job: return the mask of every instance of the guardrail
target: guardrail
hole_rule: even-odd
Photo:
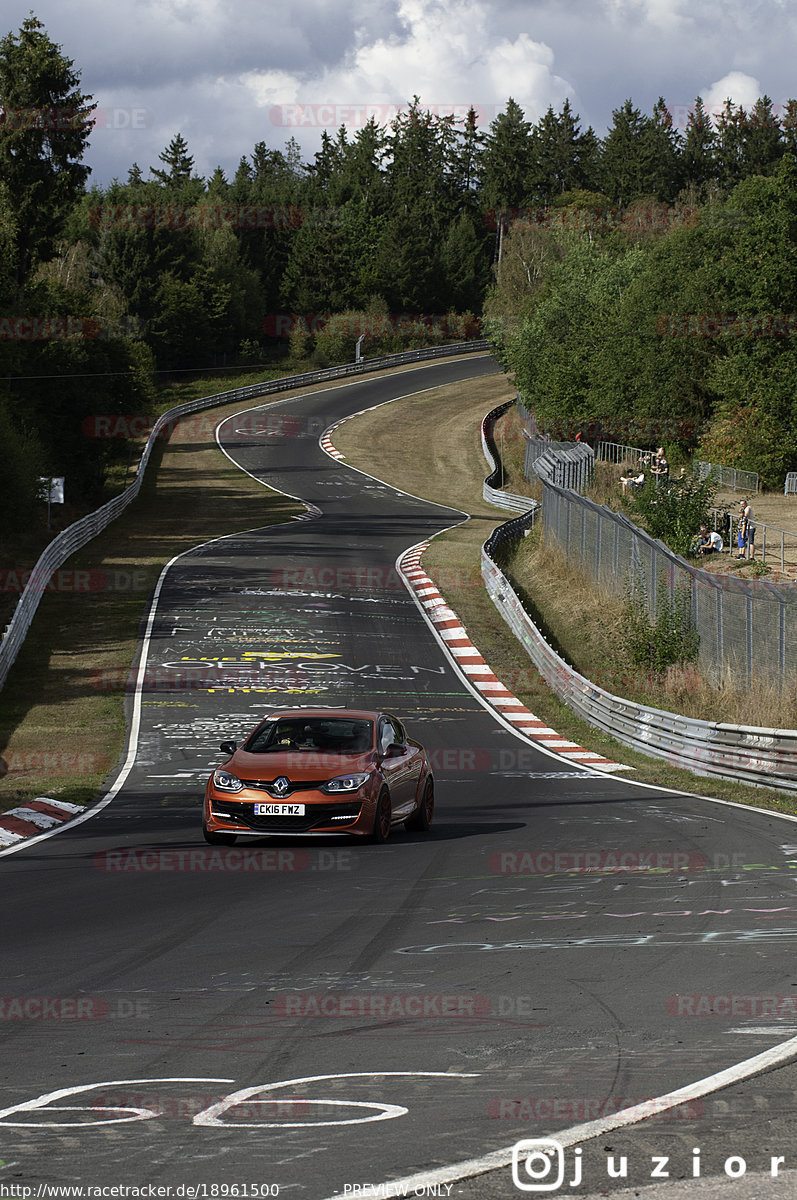
[[[206,409],[337,379],[349,377],[392,366],[490,349],[486,338],[469,342],[412,351],[281,378],[196,399],[170,409],[158,418],[143,450],[134,482],[124,491],[103,506],[68,527],[49,543],[35,565],[0,644],[0,689],[2,687],[23,643],[48,583],[54,571],[118,517],[138,495],[154,444],[161,430],[176,418]]]
[[[695,467],[701,479],[706,479],[712,472],[717,476],[720,486],[737,491],[751,492],[757,494],[760,489],[759,475],[755,472],[741,470],[701,461],[695,461]]]
[[[590,446],[575,443],[569,444],[565,443],[549,450],[536,458],[532,464],[533,472],[543,481],[581,494],[590,483],[592,479],[594,464],[594,452]]]
[[[498,418],[515,404],[514,400],[504,403],[491,410],[481,421],[481,433],[482,451],[492,470],[483,483],[483,498],[498,507],[522,513],[539,508],[539,502],[531,498],[509,493],[496,486],[503,481],[503,472],[492,435],[492,426]]]
[[[643,705],[612,694],[581,675],[553,650],[533,621],[495,559],[497,548],[523,538],[537,516],[538,507],[499,526],[484,544],[481,553],[481,572],[490,598],[554,694],[583,720],[631,748],[702,776],[723,778],[786,791],[797,791],[797,730],[780,730],[698,720]],[[495,463],[495,455],[488,456],[488,463]]]
[[[654,457],[655,451],[649,449],[645,450],[639,447],[602,441],[597,443],[595,452],[597,460],[619,464],[628,462],[633,464]]]

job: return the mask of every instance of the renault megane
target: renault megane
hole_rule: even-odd
[[[220,746],[229,756],[223,765],[212,772],[205,790],[203,834],[209,844],[232,844],[238,836],[353,834],[384,843],[394,825],[403,824],[408,828],[426,832],[432,823],[434,807],[434,780],[426,752],[419,742],[409,738],[401,721],[393,715],[371,710],[321,709],[279,709],[263,719],[239,748],[234,740]]]

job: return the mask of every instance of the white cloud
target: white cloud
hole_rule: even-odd
[[[715,117],[723,110],[725,102],[728,98],[736,105],[749,110],[763,94],[765,90],[757,79],[740,71],[731,71],[701,92],[706,112]]]
[[[797,11],[792,0],[552,0],[350,0],[344,5],[322,0],[136,0],[115,8],[103,0],[37,0],[36,15],[81,73],[83,88],[116,119],[94,134],[86,159],[101,184],[125,175],[132,162],[152,166],[172,136],[181,131],[203,176],[221,162],[229,175],[259,140],[279,149],[294,132],[308,160],[319,146],[321,125],[356,127],[370,104],[382,124],[417,93],[423,105],[445,111],[475,105],[485,126],[514,98],[532,121],[568,98],[583,122],[602,134],[626,98],[648,113],[660,94],[677,112],[686,112],[697,94],[720,107],[727,96],[748,107],[763,91],[781,103],[794,93],[793,47],[797,33]],[[8,0],[0,32],[18,29],[28,14],[31,0]],[[302,104],[303,124],[291,126],[285,107]]]
[[[491,20],[487,5],[477,0],[401,0],[398,9],[400,29],[368,43],[363,29],[359,29],[358,46],[341,62],[305,79],[283,73],[278,82],[273,72],[253,73],[246,78],[246,86],[262,107],[282,106],[279,121],[285,128],[294,119],[299,137],[310,127],[325,125],[334,129],[341,123],[357,128],[373,113],[381,124],[388,122],[397,105],[405,105],[417,94],[423,107],[441,112],[464,111],[473,104],[485,125],[505,108],[508,96],[513,96],[531,119],[537,119],[550,103],[558,108],[573,89],[553,72],[553,49],[522,33],[514,38],[503,36],[502,24]],[[279,96],[277,82],[284,90]]]

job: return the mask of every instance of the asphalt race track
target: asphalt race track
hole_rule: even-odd
[[[227,453],[251,474],[320,510],[319,516],[216,540],[179,558],[164,577],[148,644],[134,763],[116,797],[93,818],[0,858],[3,981],[0,1017],[0,1191],[49,1184],[164,1186],[172,1196],[356,1196],[360,1187],[416,1175],[549,1134],[714,1074],[794,1036],[796,1013],[760,999],[795,995],[797,827],[784,820],[583,770],[530,745],[483,707],[455,670],[393,567],[401,552],[462,516],[402,494],[332,459],[318,447],[319,432],[342,417],[377,403],[497,369],[484,357],[448,362],[289,399],[225,421],[218,436]],[[396,831],[383,848],[340,839],[247,841],[230,848],[205,847],[200,830],[200,795],[222,739],[244,735],[272,707],[287,704],[387,708],[434,753],[438,811],[431,836]],[[699,1146],[708,1175],[723,1113],[710,1099],[658,1119],[662,1139],[678,1146],[685,1171]],[[490,1195],[519,1196],[508,1169],[489,1178]],[[768,1169],[770,1157],[741,1141],[751,1171]],[[757,1081],[757,1096],[777,1089],[776,1071]],[[795,1166],[791,1139],[770,1148]],[[604,1177],[583,1184],[607,1191]],[[431,1181],[426,1194],[450,1194]]]

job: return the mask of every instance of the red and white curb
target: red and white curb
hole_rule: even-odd
[[[411,549],[399,559],[398,568],[410,586],[464,676],[481,694],[484,700],[518,731],[547,749],[570,760],[608,773],[634,769],[623,764],[617,763],[564,738],[538,718],[500,681],[471,642],[457,614],[450,608],[432,580],[420,566],[420,559],[430,543],[426,542]]]
[[[359,414],[358,413],[343,418],[325,430],[319,441],[320,446],[328,455],[337,460],[345,460],[345,455],[336,448],[332,442],[331,438],[331,434],[343,424]]]
[[[78,814],[86,811],[83,807],[67,802],[43,797],[32,800],[26,805],[0,814],[0,848],[10,847],[21,841],[62,824]]]

